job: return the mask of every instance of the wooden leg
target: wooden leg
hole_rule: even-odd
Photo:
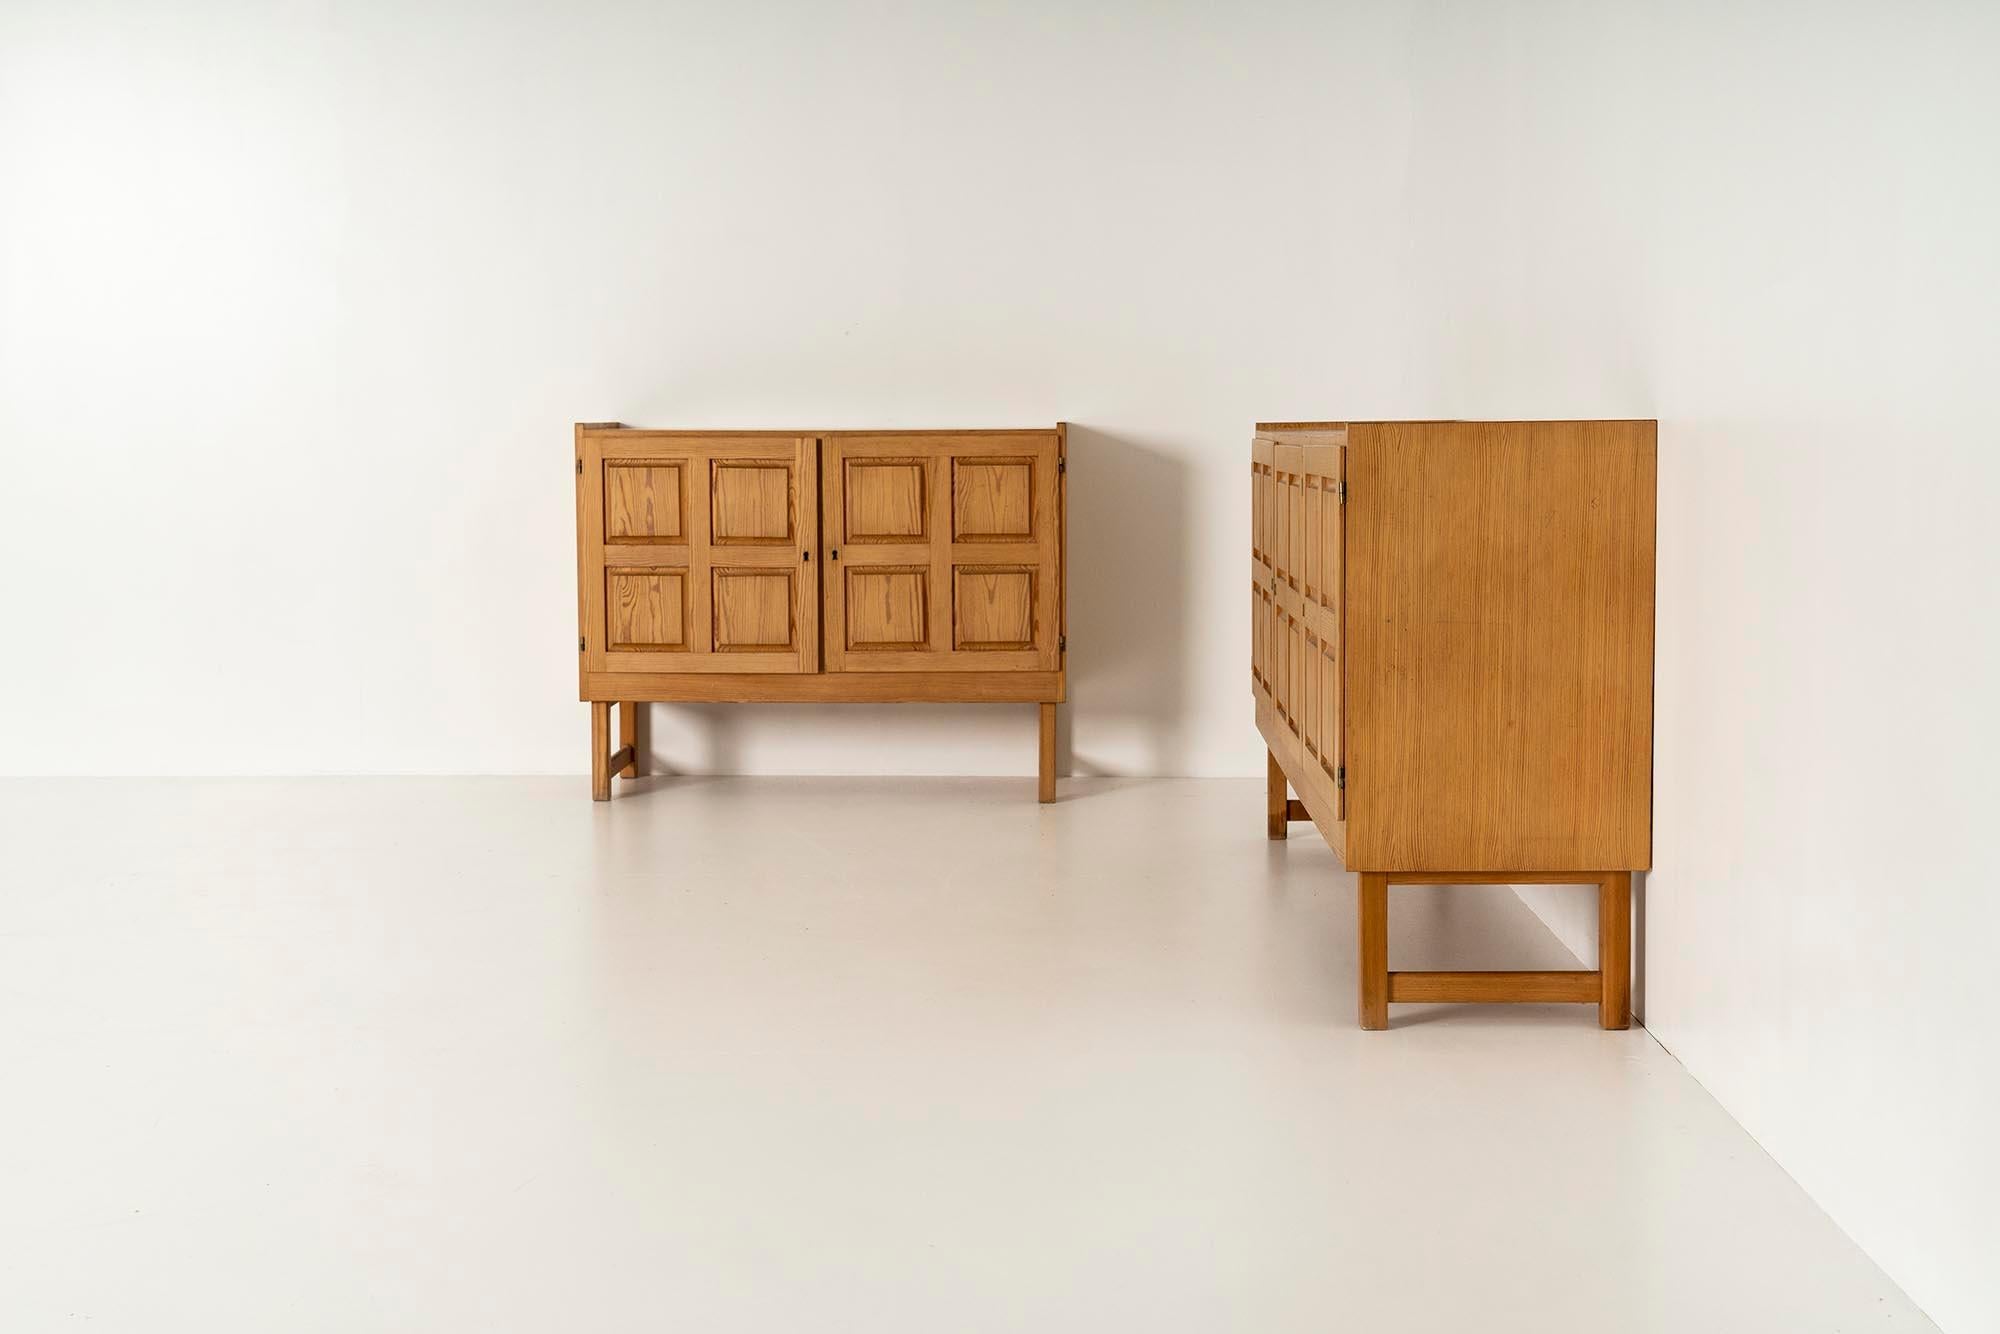
[[[592,797],[593,801],[608,801],[610,797],[610,703],[593,701],[591,705]]]
[[[1267,750],[1267,838],[1273,840],[1285,840],[1288,835],[1288,781],[1275,755]]]
[[[1608,873],[1599,887],[1599,919],[1600,1027],[1606,1029],[1627,1029],[1630,1023],[1631,914],[1631,872]]]
[[[1043,804],[1054,803],[1056,796],[1056,722],[1057,704],[1043,702],[1039,707],[1039,742],[1038,801]]]
[[[642,774],[646,747],[644,739],[645,728],[644,724],[646,704],[639,701],[624,701],[619,704],[620,750],[631,749],[631,759],[616,773],[619,778],[635,778]]]
[[[1365,1030],[1379,1030],[1388,1028],[1388,878],[1386,874],[1362,872],[1358,875],[1359,999],[1359,1024]]]

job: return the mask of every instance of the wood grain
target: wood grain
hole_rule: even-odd
[[[618,704],[618,716],[620,748],[618,753],[627,756],[625,764],[612,766],[615,777],[630,778],[641,776],[644,768],[645,752],[648,743],[647,706],[641,702],[626,700]]]
[[[1349,866],[1364,869],[1481,871],[1644,868],[1650,861],[1655,426],[1650,422],[1552,422],[1544,423],[1353,423],[1347,427],[1347,762],[1350,800]]]
[[[1601,979],[1596,971],[1565,970],[1559,971],[1389,972],[1386,1000],[1397,1003],[1598,1003]]]
[[[685,651],[687,644],[687,603],[684,572],[677,570],[613,568],[607,570],[606,629],[608,649],[665,652]]]
[[[787,547],[794,545],[794,492],[800,470],[791,464],[717,458],[711,462],[711,540],[717,544],[780,544]]]
[[[1062,702],[1066,697],[1066,680],[1061,672],[1027,672],[1010,670],[988,673],[953,672],[823,673],[798,676],[714,673],[591,673],[584,676],[584,699],[633,699],[656,702],[808,702],[831,703],[931,702],[1005,703],[1010,702]]]
[[[1284,840],[1288,838],[1289,801],[1286,775],[1275,752],[1267,750],[1267,838],[1271,840]]]
[[[925,459],[887,457],[846,462],[843,472],[843,520],[839,538],[846,544],[887,542],[920,543],[928,541],[927,466]]]
[[[1252,687],[1260,733],[1314,822],[1344,858],[1346,835],[1343,615],[1345,453],[1338,437],[1314,433],[1284,440],[1261,434],[1252,444]]]
[[[1595,997],[1600,1003],[1600,1027],[1607,1029],[1626,1029],[1630,1023],[1631,938],[1631,873],[1621,871],[1606,876],[1599,888],[1599,969],[1602,979],[1600,993]]]
[[[1650,422],[1260,422],[1251,455],[1251,681],[1257,727],[1267,743],[1267,834],[1283,838],[1286,818],[1304,811],[1350,870],[1358,872],[1359,1017],[1363,1028],[1386,1027],[1389,1001],[1596,1001],[1605,1028],[1630,1023],[1630,872],[1650,864],[1656,423]],[[1600,886],[1600,971],[1564,973],[1388,973],[1386,889],[1396,883],[1468,884],[1593,882]]]
[[[652,463],[612,463],[605,468],[605,540],[609,543],[684,542],[686,533],[685,470],[679,462]]]
[[[1387,879],[1382,874],[1363,872],[1357,878],[1357,930],[1358,938],[1359,1026],[1366,1030],[1386,1029],[1388,1023],[1387,1007],[1389,1002]]]
[[[1056,795],[1056,738],[1057,706],[1053,703],[1042,703],[1038,709],[1038,801],[1045,804],[1054,802]]]
[[[576,424],[579,695],[593,704],[593,795],[608,799],[610,770],[636,775],[646,756],[640,710],[646,702],[1033,702],[1039,704],[1038,796],[1054,799],[1055,706],[1066,698],[1066,424],[1047,430],[868,431],[635,430],[612,423]],[[608,705],[621,702],[619,749],[608,746]]]
[[[769,653],[794,649],[797,641],[797,628],[794,615],[795,591],[793,570],[717,567],[712,570],[713,651],[717,653]]]
[[[833,433],[823,443],[823,528],[848,540],[828,543],[825,564],[825,661],[827,672],[1049,671],[1061,668],[1058,455],[1061,431],[1000,433]],[[906,599],[911,585],[862,580],[855,572],[865,568],[909,569],[921,562],[927,573],[923,583],[925,625],[920,636],[885,638],[877,611],[855,597],[882,596],[893,587]],[[919,496],[925,508],[915,521],[904,508]]]
[[[1030,542],[1034,540],[1036,461],[1035,457],[955,457],[952,461],[952,538],[958,542]]]
[[[767,433],[664,433],[578,426],[580,610],[583,678],[610,672],[743,673],[810,673],[819,663],[819,582],[812,555],[818,544],[818,442],[815,438]],[[684,532],[651,540],[635,533],[608,542],[606,510],[613,475],[660,474],[669,470],[681,480]],[[770,603],[779,594],[790,600],[782,610]]]
[[[610,797],[610,702],[592,702],[590,706],[591,740],[591,790],[593,801],[608,801]]]
[[[1036,603],[1035,586],[1037,571],[1033,566],[993,566],[958,564],[953,568],[953,648],[962,652],[1032,651],[1035,647],[1034,618]]]
[[[927,648],[929,631],[928,591],[930,572],[929,566],[848,566],[843,571],[847,650],[918,652]]]

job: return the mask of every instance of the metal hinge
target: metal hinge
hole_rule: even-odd
[[[1347,485],[1344,480],[1336,483],[1335,487],[1335,491],[1340,503],[1344,505],[1347,498]]]
[[[1058,474],[1066,474],[1066,457],[1058,459]]]
[[[580,653],[586,651],[586,642],[584,637],[580,636],[578,642],[578,649]]]
[[[576,472],[578,476],[582,476],[584,470],[583,459],[576,459]]]
[[[1059,636],[1059,651],[1066,652],[1066,636]]]
[[[1336,768],[1336,787],[1343,790],[1345,786],[1345,768],[1343,766]]]

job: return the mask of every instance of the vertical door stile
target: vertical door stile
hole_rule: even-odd
[[[926,478],[927,530],[930,535],[927,614],[928,620],[928,650],[935,655],[947,655],[953,647],[952,624],[955,595],[952,585],[954,529],[953,496],[953,459],[946,453],[929,453],[924,460]]]
[[[812,555],[819,544],[820,442],[816,436],[799,439],[794,464],[795,488],[794,508],[798,520],[791,555],[796,568],[795,631],[802,673],[818,673],[822,663],[820,570]]]

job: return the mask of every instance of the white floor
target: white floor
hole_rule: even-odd
[[[1062,803],[1038,809],[1028,780],[643,780],[594,806],[581,779],[26,783],[0,784],[0,1330],[195,1331],[1210,1331],[1439,1330],[1799,1331],[1933,1328],[1645,1032],[1603,1033],[1589,1007],[1396,1008],[1386,1034],[1354,1027],[1352,881],[1304,826],[1288,845],[1265,842],[1260,782],[1065,783]],[[1506,889],[1395,890],[1395,966],[1576,966]]]

